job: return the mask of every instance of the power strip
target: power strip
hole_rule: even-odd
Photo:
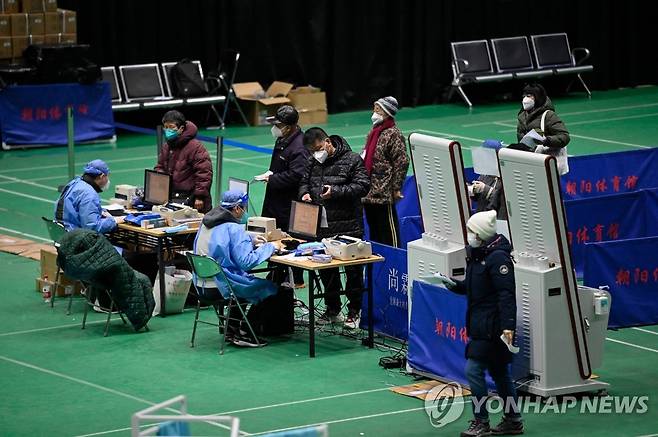
[[[406,364],[406,357],[394,357],[389,356],[380,358],[379,362],[379,366],[380,366],[386,369],[396,369],[403,368]]]

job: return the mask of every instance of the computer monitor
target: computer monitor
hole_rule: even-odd
[[[249,194],[249,182],[241,179],[230,177],[228,179],[228,187],[229,191],[236,190],[245,193]],[[245,209],[245,211],[248,211],[248,204]]]
[[[320,205],[303,202],[292,201],[290,219],[288,232],[292,237],[310,240],[317,238],[321,215],[321,207]]]
[[[171,176],[165,173],[161,173],[150,169],[145,169],[144,184],[144,202],[155,205],[163,205],[168,203],[171,197]]]

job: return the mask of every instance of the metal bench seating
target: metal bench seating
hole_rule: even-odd
[[[451,43],[453,79],[451,85],[450,96],[457,91],[468,106],[473,106],[463,89],[463,85],[474,83],[497,82],[515,79],[538,78],[557,75],[575,74],[589,96],[591,92],[581,77],[581,73],[593,71],[593,66],[583,63],[590,55],[589,50],[585,48],[570,49],[568,38],[565,33],[531,35],[532,49],[527,37],[523,36],[459,42]]]

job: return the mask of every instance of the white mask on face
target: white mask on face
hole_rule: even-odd
[[[282,130],[275,125],[273,125],[271,129],[272,136],[275,138],[278,138],[283,136],[283,134]]]
[[[481,240],[478,240],[476,234],[469,231],[467,233],[467,241],[470,246],[474,248],[478,247],[482,244]]]
[[[533,98],[527,96],[523,98],[522,103],[523,109],[527,111],[532,109],[533,107],[534,109],[535,102]]]
[[[315,151],[313,155],[316,160],[321,164],[325,162],[328,157],[328,154],[326,150],[322,149],[322,150]]]
[[[111,183],[109,178],[108,178],[106,183],[101,187],[99,188],[103,191],[107,191],[110,187]]]
[[[382,123],[384,120],[384,119],[382,115],[375,112],[374,111],[371,117],[372,124],[375,125]]]

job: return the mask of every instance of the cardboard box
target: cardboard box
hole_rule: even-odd
[[[28,16],[28,35],[45,35],[45,28],[44,13],[29,13]]]
[[[18,37],[11,37],[12,43],[12,58],[18,58],[22,57],[23,52],[29,44],[29,36],[22,36]]]
[[[75,11],[68,10],[62,9],[58,9],[57,11],[59,15],[61,24],[61,28],[60,32],[64,34],[77,34],[77,15]]]
[[[328,114],[327,115],[326,93],[315,87],[309,86],[305,86],[296,88],[290,91],[288,95],[293,106],[298,110],[300,118],[299,125],[306,126],[316,124],[323,124],[327,122]]]
[[[265,90],[258,82],[234,83],[233,87],[237,98],[241,100],[240,104],[245,112],[245,114],[251,125],[260,125],[267,124],[266,118],[274,114],[277,108],[285,104],[290,103],[290,99],[286,97],[292,88],[292,84],[284,82],[275,81]]]
[[[21,11],[27,13],[40,12],[53,11],[57,11],[57,0],[22,0],[22,7]]]
[[[62,33],[60,36],[60,43],[63,44],[73,44],[77,43],[77,34],[73,33],[72,34],[68,34]]]
[[[6,14],[0,14],[0,37],[10,37],[11,35],[11,20],[10,15]]]
[[[44,34],[48,35],[49,34],[58,34],[62,32],[61,27],[61,22],[59,18],[59,14],[56,12],[46,12],[44,15]]]
[[[17,0],[0,0],[0,13],[8,14],[17,13],[20,11],[19,5],[19,1]]]
[[[72,287],[74,295],[80,295],[82,290],[82,284],[78,282],[74,284],[75,283],[66,283],[65,285],[60,277],[59,284],[55,290],[54,283],[54,278],[48,278],[47,282],[42,278],[35,278],[35,288],[38,293],[42,293],[43,287],[46,283],[51,284],[51,294],[54,290],[56,297],[66,297],[66,286]]]
[[[26,36],[29,34],[28,30],[29,22],[29,18],[28,14],[10,14],[10,19],[11,37]]]
[[[48,280],[54,282],[56,277],[57,271],[56,258],[57,254],[46,250],[42,250],[40,262],[41,272],[40,276],[37,280],[37,291],[41,292],[43,282],[43,278],[48,277]],[[57,296],[65,296],[65,286],[74,286],[74,294],[79,294],[83,286],[78,281],[74,281],[68,278],[60,272],[60,276],[58,280],[59,285],[57,289]]]
[[[0,37],[0,59],[8,59],[12,58],[13,53],[12,50],[12,42],[11,37]]]

